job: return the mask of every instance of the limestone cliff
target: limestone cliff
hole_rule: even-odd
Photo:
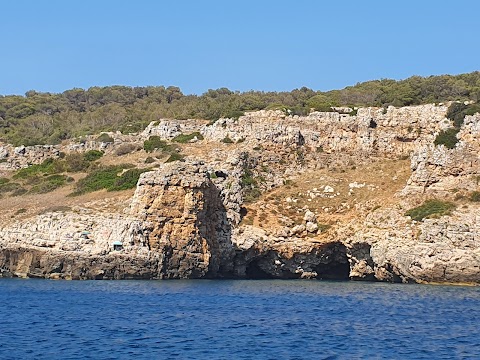
[[[458,143],[454,149],[433,145],[438,132],[453,126],[446,117],[447,105],[430,105],[400,108],[359,108],[355,114],[315,112],[303,117],[287,115],[281,111],[262,111],[249,113],[237,119],[221,119],[212,124],[196,121],[163,120],[150,124],[142,134],[128,136],[112,134],[116,141],[108,146],[111,153],[124,143],[138,143],[152,135],[168,140],[185,132],[199,131],[205,138],[199,145],[197,140],[188,146],[195,151],[182,162],[165,163],[141,176],[129,206],[124,213],[85,211],[82,207],[65,212],[51,212],[16,221],[2,227],[0,234],[0,275],[75,279],[170,278],[298,278],[343,279],[420,282],[480,283],[480,204],[465,199],[478,189],[480,174],[480,115],[467,116],[457,135]],[[407,210],[432,197],[458,202],[455,210],[443,216],[415,221],[405,215]],[[52,156],[58,156],[58,151],[81,151],[98,145],[93,140],[81,146],[69,143],[66,148],[44,148]],[[5,145],[12,165],[14,158],[26,158],[27,150],[14,150]],[[410,172],[406,175],[398,168],[410,156]],[[388,173],[378,164],[389,158]],[[113,247],[116,242],[122,243],[120,248]],[[358,182],[355,176],[367,179]]]

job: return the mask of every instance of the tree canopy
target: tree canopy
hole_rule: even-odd
[[[311,109],[326,111],[332,106],[402,106],[456,100],[480,100],[480,71],[466,74],[423,77],[415,76],[399,81],[386,79],[364,82],[338,90],[322,92],[303,87],[289,92],[233,91],[226,88],[210,89],[201,95],[186,95],[177,87],[152,86],[142,87],[113,86],[103,87],[92,87],[87,90],[76,88],[59,93],[43,93],[31,90],[23,96],[14,95],[0,96],[0,139],[15,144],[31,145],[36,144],[57,143],[65,139],[106,131],[136,132],[141,130],[152,121],[156,121],[162,118],[174,118],[178,119],[197,118],[209,120],[215,120],[221,117],[237,117],[245,111],[265,109],[289,109],[292,114],[307,114]]]

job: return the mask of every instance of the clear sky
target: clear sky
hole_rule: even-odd
[[[195,0],[0,0],[0,94],[23,94],[29,90],[60,92],[75,87],[87,88],[91,86],[122,85],[137,86],[152,85],[179,86],[184,93],[202,93],[211,88],[227,87],[233,90],[290,90],[304,86],[317,90],[330,90],[368,80],[384,78],[402,79],[414,75],[458,74],[480,69],[479,23],[480,1],[386,0]]]

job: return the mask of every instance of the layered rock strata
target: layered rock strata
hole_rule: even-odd
[[[446,117],[447,106],[426,105],[415,107],[379,109],[375,108],[358,109],[356,115],[333,113],[313,113],[307,117],[288,116],[278,111],[262,111],[248,114],[238,119],[222,119],[211,125],[202,125],[199,129],[207,141],[214,142],[228,138],[250,147],[260,145],[273,148],[267,155],[255,155],[255,150],[249,152],[232,151],[227,161],[191,161],[163,164],[159,169],[142,174],[127,214],[109,214],[73,212],[45,214],[4,227],[0,233],[0,276],[21,276],[74,279],[174,278],[295,278],[346,279],[409,282],[480,283],[480,205],[473,202],[459,207],[450,215],[417,222],[404,215],[406,210],[433,196],[451,199],[457,194],[477,191],[480,174],[480,115],[467,116],[457,136],[459,142],[454,149],[433,145],[438,132],[453,125]],[[335,159],[342,162],[342,156],[366,162],[372,156],[399,158],[411,154],[411,175],[405,187],[396,197],[396,204],[362,213],[322,237],[311,236],[319,233],[314,213],[305,212],[305,223],[278,233],[256,226],[242,224],[245,179],[259,167],[278,162],[286,155],[289,163],[283,172],[272,171],[265,183],[274,188],[285,181],[284,176],[308,167],[315,168]],[[141,137],[155,135],[168,139],[186,130],[174,121],[165,121],[150,125]]]

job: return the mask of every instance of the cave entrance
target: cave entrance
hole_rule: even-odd
[[[330,250],[331,252],[330,261],[323,263],[318,264],[314,269],[317,274],[316,278],[324,280],[349,280],[350,270],[350,264],[347,257],[346,253],[346,249],[345,245],[341,244],[334,244]]]
[[[258,261],[259,260],[252,260],[251,262],[247,264],[245,273],[246,279],[253,279],[257,280],[268,279],[274,279],[274,277],[266,272],[259,266]]]

